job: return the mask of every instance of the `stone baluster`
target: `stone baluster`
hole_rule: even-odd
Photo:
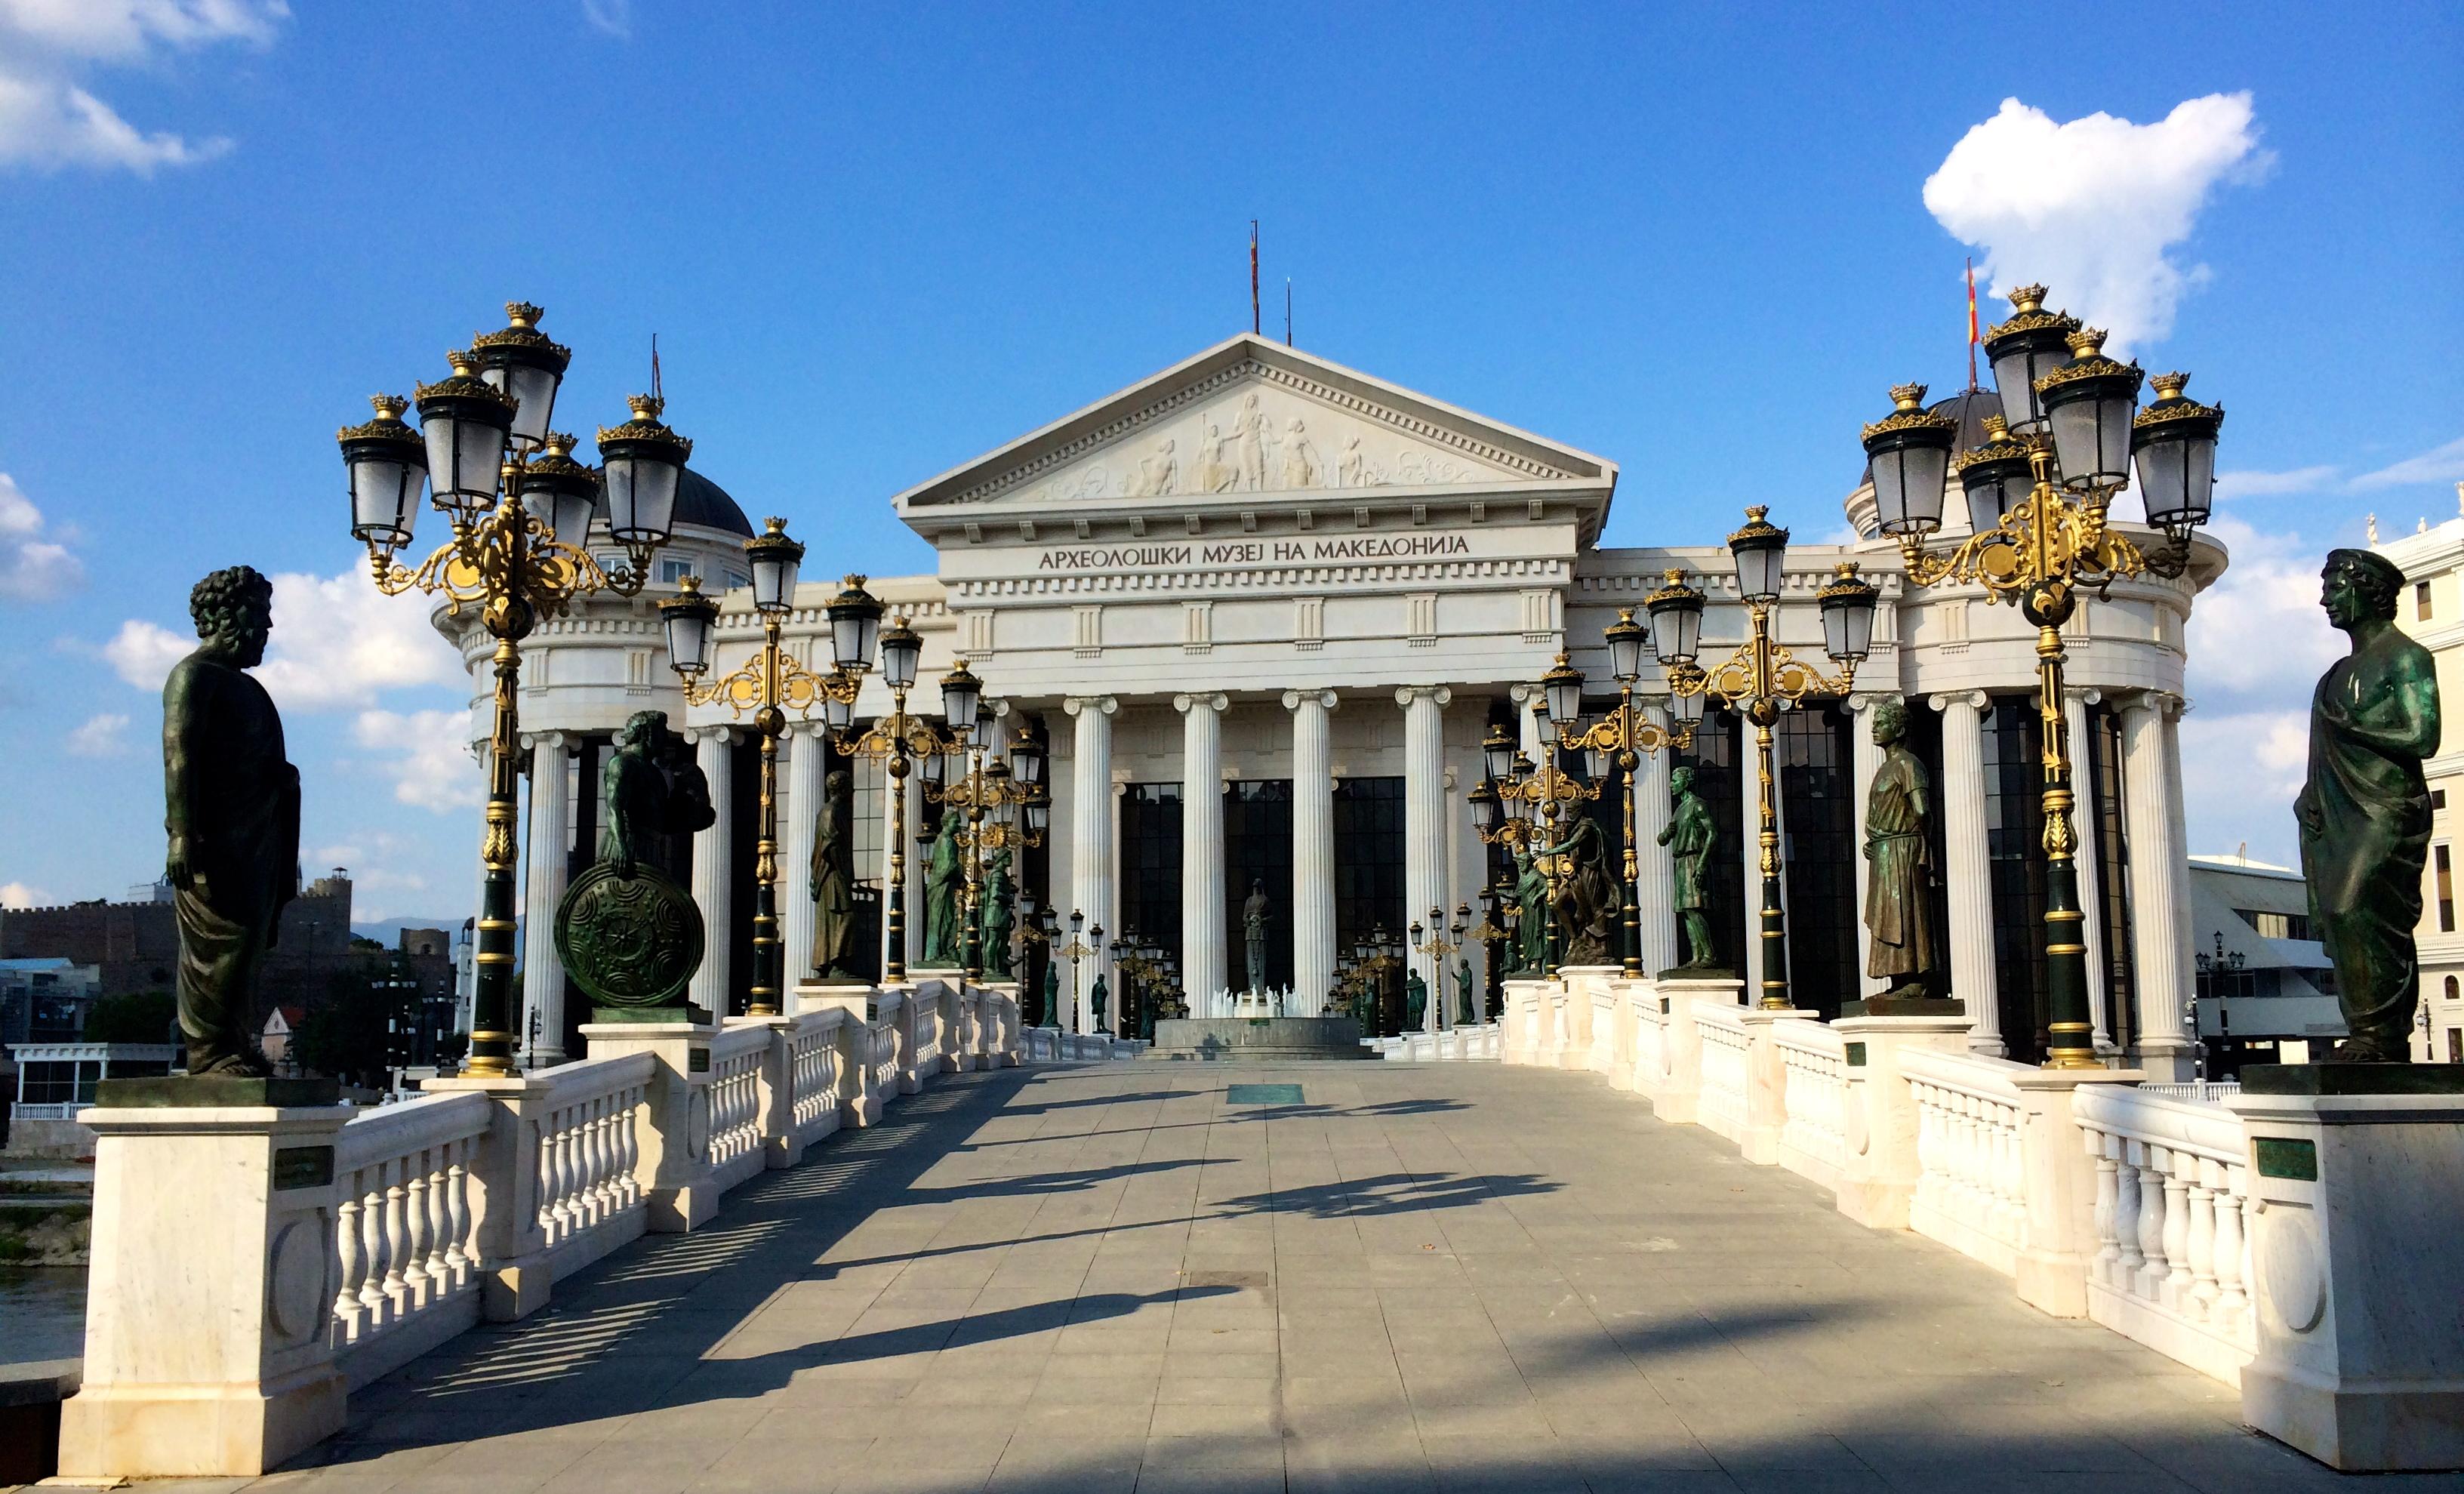
[[[1981,714],[1989,699],[1981,691],[1932,696],[1932,705],[1941,714],[1944,782],[1942,788],[1946,866],[1942,870],[1948,896],[1947,940],[1952,996],[1962,1000],[1969,1022],[1969,1046],[1976,1052],[1998,1057],[2005,1052],[2000,1027],[1994,958],[1994,934],[1982,755]]]
[[[2138,1240],[2142,1258],[2132,1293],[2151,1301],[2161,1300],[2161,1285],[2170,1277],[2167,1251],[2169,1231],[2166,1216],[2166,1180],[2162,1148],[2134,1140],[2130,1145],[2139,1169]]]
[[[2188,1314],[2189,1310],[2189,1297],[2193,1281],[2190,1254],[2190,1213],[2187,1171],[2195,1165],[2195,1158],[2169,1149],[2161,1152],[2166,1211],[2164,1241],[2168,1269],[2161,1287],[2164,1305]]]

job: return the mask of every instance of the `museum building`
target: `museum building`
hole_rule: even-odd
[[[1287,987],[1304,1013],[1325,998],[1343,952],[1475,900],[1506,865],[1476,834],[1467,803],[1493,723],[1542,758],[1535,683],[1563,651],[1587,675],[1595,708],[1617,703],[1602,630],[1678,572],[1707,596],[1700,657],[1712,665],[1748,635],[1731,558],[1719,533],[1626,549],[1599,546],[1619,477],[1616,464],[1263,338],[1237,336],[892,498],[896,513],[938,552],[935,575],[868,580],[867,587],[926,640],[913,710],[937,711],[936,678],[963,658],[1007,736],[1023,728],[1048,749],[1049,834],[1020,859],[1022,893],[1177,954],[1187,992]],[[1881,757],[1868,734],[1875,703],[1902,698],[1932,785],[1930,877],[1950,994],[1966,1001],[1977,1049],[2034,1059],[2045,1044],[2039,735],[2035,628],[1974,585],[1904,586],[1897,543],[1878,537],[1869,481],[1845,495],[1768,494],[1773,523],[1831,534],[1837,500],[1863,542],[1792,544],[1774,632],[1809,661],[1823,654],[1817,591],[1849,560],[1882,590],[1870,654],[1844,698],[1809,699],[1780,720],[1778,790],[1793,1000],[1825,1015],[1887,984],[1864,978],[1863,789]],[[639,598],[591,597],[526,641],[519,712],[528,764],[523,1026],[534,1064],[578,1055],[579,1008],[549,934],[567,880],[595,859],[599,772],[627,716],[658,708],[693,739],[719,818],[678,852],[712,934],[693,1000],[715,1010],[740,1010],[749,981],[759,751],[747,722],[722,705],[687,707],[655,608],[689,575],[722,601],[715,668],[732,670],[760,639],[743,544],[755,528],[726,492],[688,472],[673,538]],[[2099,1042],[2169,1076],[2186,1070],[2193,949],[2178,737],[2189,609],[2227,559],[2202,536],[2178,581],[2144,575],[2085,597],[2065,632],[2085,932]],[[1711,877],[1720,949],[1757,990],[1760,942],[1749,937],[1757,810],[1750,731],[1714,705],[1684,748],[1641,758],[1636,817],[1643,969],[1678,963],[1670,858],[1655,842],[1668,819],[1670,769],[1687,763],[1725,831]],[[889,871],[882,764],[835,753],[817,714],[781,742],[780,891],[790,981],[808,972],[813,918],[805,869],[828,771],[847,767],[860,869],[875,897]],[[819,673],[832,663],[825,606],[841,583],[816,543],[784,629],[789,650]],[[473,671],[473,739],[487,736],[489,639],[438,612]],[[1959,450],[1983,444],[1997,396],[1970,388],[1932,406],[1960,421]],[[1270,912],[1265,970],[1245,971],[1241,907],[1262,884]],[[1615,772],[1594,803],[1613,851],[1624,839]],[[858,725],[891,709],[876,670],[855,707]],[[1638,694],[1665,722],[1666,682],[1648,662]],[[1084,1028],[1094,960],[1058,1021]],[[817,540],[825,516],[789,516],[789,532]],[[939,811],[907,794],[911,837]],[[1946,537],[1966,532],[1954,477]],[[922,858],[908,856],[911,910]]]

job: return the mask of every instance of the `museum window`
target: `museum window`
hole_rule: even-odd
[[[1292,880],[1292,786],[1289,780],[1242,780],[1226,786],[1224,800],[1226,981],[1242,986],[1257,983],[1279,990],[1293,981],[1291,932]],[[1264,982],[1253,982],[1245,969],[1245,935],[1240,912],[1255,882],[1263,882],[1270,905]],[[1338,839],[1338,876],[1341,862]],[[1199,993],[1191,992],[1194,1006]]]
[[[2042,847],[2042,779],[2040,720],[2035,696],[1996,697],[1982,714],[1980,728],[1998,1004],[2002,1036],[2009,1057],[2021,1062],[2040,1062],[2047,1044],[2044,940],[2045,864]]]
[[[2263,937],[2308,940],[2313,937],[2306,915],[2256,910],[2234,910],[2238,916]]]
[[[1334,787],[1332,809],[1335,878],[1336,947],[1341,952],[1379,930],[1401,939],[1411,921],[1405,911],[1404,778],[1398,777],[1343,779]]]
[[[1696,769],[1695,790],[1702,798],[1719,835],[1708,862],[1705,893],[1711,905],[1707,913],[1717,944],[1716,963],[1743,973],[1749,900],[1745,877],[1748,851],[1740,842],[1746,778],[1738,714],[1727,709],[1706,709],[1694,736],[1692,747],[1673,754],[1671,768],[1687,765]]]
[[[2450,846],[2441,843],[2432,849],[2438,926],[2441,933],[2455,932],[2455,916]]]
[[[1842,1003],[1859,997],[1863,952],[1857,932],[1857,876],[1863,858],[1855,844],[1853,749],[1849,714],[1835,704],[1809,704],[1785,714],[1776,728],[1791,993],[1794,1005],[1818,1011],[1824,1021],[1837,1017]]]
[[[2417,621],[2430,621],[2432,616],[2431,586],[2428,581],[2414,583],[2414,603]]]
[[[2130,912],[2130,869],[2125,804],[2124,751],[2119,714],[2101,702],[2087,709],[2087,781],[2092,792],[2087,802],[2090,835],[2082,838],[2084,847],[2096,857],[2104,970],[2103,993],[2105,1028],[2115,1044],[2128,1045],[2135,1039],[2136,985],[2135,937]]]
[[[1179,954],[1184,969],[1192,964],[1191,953],[1183,947],[1181,912],[1183,826],[1182,784],[1176,782],[1128,783],[1119,801],[1120,868],[1118,934],[1140,936]]]
[[[2451,1064],[2464,1064],[2464,1028],[2448,1028],[2446,1032],[2446,1061]]]

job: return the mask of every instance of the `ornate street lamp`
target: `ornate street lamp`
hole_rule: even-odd
[[[571,441],[549,430],[555,393],[571,354],[537,332],[539,308],[517,301],[507,305],[510,325],[449,355],[451,377],[416,388],[417,431],[400,418],[411,403],[393,396],[375,397],[376,419],[337,433],[349,479],[351,533],[366,545],[374,582],[388,596],[413,590],[444,597],[449,617],[472,607],[495,642],[494,709],[481,859],[484,872],[467,1073],[490,1078],[514,1073],[511,990],[515,958],[519,645],[539,620],[562,614],[576,598],[602,591],[628,597],[643,588],[651,554],[669,540],[673,507],[628,513],[629,526],[613,534],[627,555],[625,566],[605,571],[583,547],[589,513],[580,502],[600,481],[568,456]],[[633,400],[634,421],[601,430],[600,454],[611,469],[605,493],[614,516],[613,465],[626,452],[627,483],[676,488],[692,444],[659,422],[663,402],[646,395]],[[431,504],[451,521],[451,538],[413,569],[395,559],[412,541],[423,477]]]
[[[1790,1009],[1786,934],[1782,899],[1772,726],[1781,713],[1811,697],[1844,695],[1851,690],[1858,666],[1869,651],[1878,590],[1859,577],[1856,562],[1839,562],[1834,579],[1816,593],[1824,623],[1826,652],[1840,670],[1835,677],[1800,660],[1771,636],[1790,533],[1768,522],[1764,506],[1747,508],[1748,523],[1730,537],[1740,593],[1749,613],[1749,636],[1729,658],[1707,671],[1694,662],[1704,598],[1676,575],[1649,602],[1657,629],[1664,616],[1682,636],[1663,640],[1662,651],[1675,699],[1699,703],[1705,695],[1741,712],[1755,728],[1758,801],[1758,868],[1761,880],[1762,1008]]]
[[[851,574],[828,607],[836,670],[831,679],[847,679],[849,707],[867,661],[862,649],[876,639],[882,675],[892,695],[893,711],[859,736],[843,735],[836,743],[842,755],[884,762],[892,794],[887,832],[890,847],[890,884],[884,920],[887,947],[884,967],[885,983],[903,980],[906,975],[906,781],[912,758],[922,758],[930,777],[936,773],[942,757],[956,745],[927,720],[909,715],[905,708],[920,664],[922,641],[902,616],[893,618],[890,629],[879,629],[884,605],[864,589],[865,577]]]
[[[968,912],[962,956],[968,976],[981,978],[986,962],[981,937],[982,875],[985,852],[1042,845],[1049,804],[1041,786],[1044,752],[1023,726],[1015,735],[1006,759],[992,753],[998,738],[998,717],[1007,707],[986,708],[979,702],[955,698],[952,691],[980,692],[980,685],[962,660],[943,683],[945,714],[956,733],[957,717],[947,715],[952,706],[967,715],[965,770],[957,782],[927,782],[927,800],[964,810],[964,824],[953,828],[967,854],[965,901]],[[1016,822],[1023,808],[1027,824],[1022,828]]]
[[[1899,538],[1910,585],[1972,582],[1992,601],[2014,603],[2038,631],[2048,1014],[2048,1068],[2096,1068],[2076,867],[2077,846],[2063,690],[2066,651],[2059,630],[2077,608],[2077,589],[2146,574],[2174,579],[2187,570],[2191,532],[2209,517],[2222,410],[2186,398],[2187,374],[2157,376],[2158,400],[2133,414],[2142,372],[2102,355],[2103,335],[2043,306],[2044,287],[2031,285],[2013,291],[2013,315],[1985,338],[2004,406],[2001,429],[1989,423],[1989,442],[1952,460],[1956,423],[1923,408],[1924,385],[1894,386],[1892,412],[1862,429],[1885,532]],[[2107,525],[2110,500],[2129,480],[2135,461],[2147,523],[2167,535],[2167,544],[2146,552]],[[1928,550],[1927,539],[1940,523],[1945,472],[1955,472],[1968,497],[1973,533],[1945,555]]]
[[[1469,919],[1469,907],[1463,906],[1458,908],[1452,926],[1447,926],[1442,907],[1431,907],[1425,928],[1419,920],[1414,920],[1410,930],[1411,945],[1430,962],[1430,1008],[1440,1020],[1436,1024],[1441,1028],[1452,1024],[1445,1021],[1444,963],[1447,957],[1465,946]]]
[[[807,718],[816,705],[834,705],[839,691],[853,698],[839,670],[828,676],[813,673],[781,647],[781,627],[792,608],[803,546],[785,533],[783,517],[768,517],[763,534],[744,541],[753,579],[754,606],[763,625],[763,644],[736,671],[704,681],[711,665],[717,605],[699,591],[697,578],[684,577],[677,597],[659,604],[669,639],[671,667],[683,678],[687,702],[700,706],[723,701],[737,717],[750,710],[760,745],[752,971],[747,1008],[749,1016],[777,1016],[782,1011],[783,952],[777,911],[777,751],[787,725],[787,708]]]
[[[1641,976],[1639,908],[1638,902],[1637,789],[1636,773],[1641,755],[1692,747],[1695,720],[1683,720],[1671,730],[1648,719],[1635,704],[1635,693],[1651,630],[1637,621],[1632,608],[1621,608],[1618,619],[1604,629],[1614,673],[1620,687],[1620,704],[1589,729],[1558,710],[1559,676],[1572,676],[1565,692],[1578,710],[1584,679],[1562,653],[1544,680],[1560,748],[1584,751],[1593,782],[1605,782],[1612,756],[1624,776],[1623,813],[1623,927],[1622,974],[1630,979]]]
[[[1069,961],[1071,970],[1070,990],[1070,1020],[1068,1030],[1075,1030],[1080,998],[1080,964],[1082,960],[1099,955],[1103,942],[1101,925],[1096,925],[1092,931],[1093,943],[1089,944],[1082,935],[1086,928],[1086,916],[1082,910],[1073,910],[1068,919],[1068,942],[1051,953]],[[1059,1027],[1058,1015],[1054,1014],[1054,1024]]]

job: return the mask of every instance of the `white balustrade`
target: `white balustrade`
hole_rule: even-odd
[[[2241,1092],[2239,1081],[2213,1080],[2155,1083],[2145,1083],[2137,1087],[2139,1093],[2203,1103],[2218,1103]]]
[[[1910,1227],[2009,1274],[2015,1274],[2019,1253],[2027,1246],[2026,1161],[2022,1145],[2025,1106],[2010,1075],[2034,1071],[2027,1066],[1971,1054],[1910,1050],[1901,1061],[1917,1112],[1917,1151],[1921,1172],[1910,1209]]]
[[[836,1029],[844,1019],[843,1013],[835,1011],[802,1018],[789,1029],[786,1071],[789,1085],[788,1121],[794,1142],[800,1148],[837,1128],[840,1119],[845,1073],[836,1044]]]
[[[1742,1143],[1748,1122],[1750,1036],[1742,1018],[1744,1008],[1725,1001],[1696,1000],[1693,1009],[1700,1041],[1701,1086],[1698,1115],[1700,1124],[1729,1140]]]
[[[1793,1170],[1825,1186],[1836,1188],[1849,1155],[1845,1120],[1847,1086],[1844,1038],[1823,1022],[1785,1018],[1771,1024],[1772,1039],[1783,1064],[1786,1118],[1781,1136],[1784,1162]]]
[[[2231,1384],[2256,1350],[2251,1305],[2247,1144],[2240,1117],[2220,1105],[2156,1091],[2158,1087],[2090,1086],[2076,1091],[2072,1110],[2096,1172],[2094,1223],[2096,1253],[2089,1265],[2089,1317]]]
[[[636,1175],[641,1153],[636,1128],[656,1062],[645,1053],[561,1066],[545,1072],[551,1084],[539,1118],[537,1152],[537,1215],[554,1275],[561,1277],[603,1255],[616,1243],[592,1238],[604,1232],[619,1232],[627,1241],[642,1233],[636,1215],[643,1203],[643,1188]],[[559,1256],[580,1257],[569,1263]]]
[[[718,1186],[722,1191],[761,1170],[762,1127],[760,1084],[762,1064],[772,1040],[772,1029],[767,1019],[752,1018],[733,1020],[710,1044],[709,1121],[708,1163],[718,1175]]]
[[[479,1255],[470,1182],[477,1150],[492,1125],[495,1107],[481,1096],[453,1093],[378,1108],[341,1127],[335,1146],[335,1179],[340,1197],[333,1227],[338,1285],[327,1339],[354,1383],[363,1383],[478,1321]],[[353,1361],[383,1343],[364,1368]],[[406,1340],[404,1352],[390,1351],[393,1340]]]

